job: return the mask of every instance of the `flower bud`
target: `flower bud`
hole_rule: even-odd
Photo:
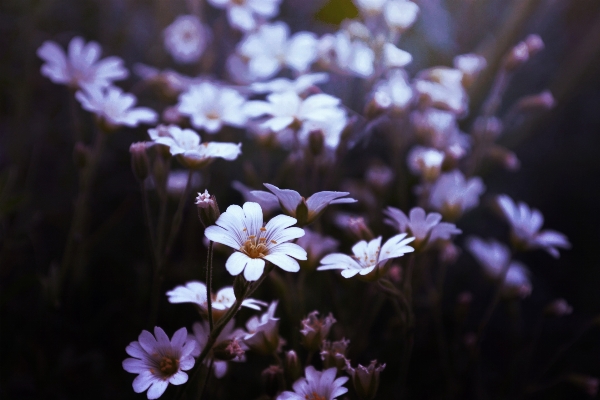
[[[377,366],[377,361],[373,359],[367,368],[359,364],[357,368],[355,369],[351,367],[350,362],[347,363],[346,369],[352,379],[353,384],[357,394],[362,400],[374,400],[377,393],[380,378],[379,377],[381,371],[383,371],[386,365],[384,364]]]
[[[303,327],[300,331],[304,336],[302,339],[304,346],[310,351],[315,351],[319,349],[323,341],[327,336],[331,327],[336,321],[331,313],[327,316],[323,318],[318,318],[319,312],[317,311],[312,311],[307,317],[307,318],[301,321]]]
[[[512,72],[520,66],[527,62],[529,58],[529,48],[525,42],[520,42],[514,47],[510,50],[504,61],[504,67],[507,71]]]
[[[78,169],[83,169],[88,163],[91,156],[91,149],[82,142],[77,142],[74,147],[73,153],[73,157],[74,163]]]
[[[349,340],[343,339],[342,340],[333,342],[327,341],[323,341],[320,355],[323,362],[324,369],[335,367],[340,371],[344,369],[348,361],[346,357],[347,348],[350,342]]]
[[[543,41],[539,35],[535,34],[529,34],[524,41],[528,49],[529,53],[530,56],[536,54],[542,50],[543,50],[545,46]]]
[[[517,102],[516,109],[521,112],[528,112],[545,111],[549,110],[554,107],[555,103],[555,99],[550,91],[546,90],[538,94],[523,97]]]
[[[564,299],[560,298],[555,300],[548,305],[544,310],[544,315],[549,316],[560,317],[572,314],[573,309]]]
[[[302,367],[297,355],[295,351],[291,350],[285,354],[285,376],[288,381],[292,383],[296,381],[302,374]]]
[[[364,218],[359,217],[357,218],[351,218],[348,223],[348,227],[350,231],[354,236],[360,240],[364,240],[369,241],[373,239],[374,235],[372,231],[368,227],[365,223]]]
[[[214,346],[213,351],[214,356],[217,360],[226,361],[236,359],[240,359],[245,353],[244,347],[243,343],[240,343],[237,338],[230,340],[225,340],[220,342]]]
[[[210,195],[206,189],[204,193],[199,193],[196,199],[196,203],[198,212],[199,219],[205,228],[215,224],[220,215],[220,212],[216,198],[214,195]]]
[[[150,166],[149,165],[149,160],[146,151],[146,144],[143,142],[136,142],[131,145],[129,150],[131,154],[131,167],[134,175],[138,181],[142,181],[146,179],[149,173]]]

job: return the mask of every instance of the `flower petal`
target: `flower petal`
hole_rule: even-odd
[[[264,270],[265,264],[265,260],[258,258],[249,258],[246,267],[244,271],[244,276],[247,281],[254,281],[258,280],[261,276]]]
[[[267,260],[271,262],[279,267],[284,270],[290,272],[298,272],[300,269],[298,262],[294,259],[283,253],[278,253],[276,254],[270,254],[264,257]]]
[[[246,266],[250,259],[248,256],[240,252],[236,251],[228,258],[225,265],[227,270],[231,275],[235,276],[242,272]]]

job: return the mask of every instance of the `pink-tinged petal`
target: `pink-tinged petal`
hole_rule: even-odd
[[[171,341],[171,346],[174,348],[180,349],[184,344],[186,340],[187,336],[187,329],[184,327],[182,327],[174,333],[174,334]]]
[[[80,65],[81,54],[84,46],[84,42],[83,38],[78,36],[78,37],[73,37],[68,46],[68,53],[69,59],[73,65]]]
[[[347,204],[354,203],[358,202],[358,200],[351,198],[340,198],[342,199],[337,199],[330,202],[329,204]]]
[[[97,78],[106,81],[110,81],[124,79],[128,77],[129,73],[127,69],[123,65],[123,60],[117,57],[108,57],[96,63],[96,74]]]
[[[141,359],[144,359],[148,354],[141,346],[138,341],[133,341],[135,342],[131,342],[126,348],[126,351],[128,355]]]
[[[242,238],[239,234],[237,234],[233,231],[226,230],[216,225],[208,226],[205,231],[205,235],[210,241],[223,244],[237,250],[243,245]],[[243,230],[240,227],[239,231]],[[222,213],[221,217],[224,215]]]
[[[135,378],[132,385],[133,389],[136,393],[140,393],[146,390],[154,382],[158,381],[160,379],[155,376],[148,370],[139,375]]]
[[[156,380],[150,387],[148,390],[147,394],[147,398],[151,400],[159,398],[165,391],[168,386],[168,382],[166,381],[160,380]]]
[[[180,351],[180,358],[184,358],[190,355],[199,345],[195,339],[189,339],[190,335],[186,335],[185,342],[181,348],[179,349]]]
[[[272,192],[278,199],[283,210],[288,214],[295,216],[297,206],[301,203],[302,197],[299,193],[293,190],[287,189],[280,189],[272,184],[264,183],[264,186]]]
[[[310,212],[317,214],[328,205],[335,200],[345,196],[349,194],[348,192],[340,192],[322,191],[314,194],[307,199],[307,205]],[[348,202],[354,202],[357,200],[351,199],[343,199],[346,200],[351,200]]]
[[[321,389],[322,388],[326,388],[324,387],[330,388],[332,385],[335,379],[337,372],[337,368],[330,368],[322,372],[320,382],[319,381]]]
[[[283,243],[273,247],[269,249],[269,254],[285,254],[291,257],[295,258],[299,260],[307,260],[307,252],[300,246],[294,243]]]
[[[243,271],[250,259],[248,256],[240,252],[236,251],[230,256],[226,262],[226,268],[229,273],[234,276],[238,275]]]
[[[149,354],[151,354],[155,352],[158,344],[156,340],[152,334],[149,331],[143,330],[141,334],[139,335],[138,339],[139,343],[143,349],[145,351]]]
[[[265,260],[258,258],[253,259],[249,258],[245,269],[244,270],[244,276],[247,281],[254,281],[258,280],[261,276],[264,270],[265,264]]]
[[[285,254],[279,253],[281,254],[270,254],[264,257],[267,260],[276,265],[282,269],[289,272],[298,272],[300,269],[298,262],[294,259]]]
[[[145,371],[149,371],[149,367],[145,361],[138,359],[130,358],[126,358],[122,363],[124,370],[131,373],[135,373],[139,374]]]
[[[174,385],[180,385],[187,382],[188,380],[188,376],[185,372],[181,371],[179,371],[169,378],[169,383],[173,384]]]

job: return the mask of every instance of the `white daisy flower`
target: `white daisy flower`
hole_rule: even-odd
[[[234,160],[241,154],[241,143],[237,144],[233,143],[206,142],[202,143],[199,135],[194,131],[190,129],[182,129],[175,125],[166,126],[161,125],[154,129],[149,129],[148,132],[154,143],[168,146],[172,156],[177,156],[179,161],[187,168],[197,169],[206,166],[216,158],[222,158],[229,161]]]
[[[158,118],[157,114],[154,110],[144,107],[139,107],[133,108],[137,100],[133,94],[125,93],[118,87],[110,86],[103,89],[97,86],[92,86],[83,91],[77,91],[75,96],[85,110],[92,112],[105,121],[108,125],[113,127],[125,125],[125,126],[134,127],[141,123],[151,124],[156,122]]]
[[[512,238],[516,245],[528,249],[540,248],[546,251],[555,258],[559,258],[559,253],[557,248],[569,249],[571,246],[567,238],[564,234],[551,230],[546,230],[540,231],[544,221],[543,216],[539,210],[535,209],[530,209],[528,205],[522,202],[516,204],[508,195],[500,195],[497,199],[497,203],[505,217],[511,226],[511,230]]]
[[[330,368],[324,371],[318,371],[312,366],[308,366],[305,370],[305,377],[298,379],[293,385],[294,392],[286,391],[280,394],[276,400],[303,400],[307,399],[316,400],[333,400],[346,393],[348,389],[342,386],[348,381],[348,377],[342,377],[335,379],[337,372],[337,368]]]
[[[199,84],[191,86],[188,91],[181,94],[177,108],[180,113],[189,116],[193,126],[199,129],[203,129],[210,133],[215,133],[222,129],[222,125],[228,125],[236,127],[242,127],[245,123],[247,119],[241,108],[246,100],[235,90],[208,82],[204,82]]]
[[[463,213],[479,204],[479,196],[484,192],[485,187],[480,177],[474,177],[466,180],[463,174],[458,170],[442,174],[432,186],[429,198],[429,203],[435,210],[440,211],[445,218],[453,221],[459,218]]]
[[[389,238],[381,247],[381,236],[368,242],[363,240],[355,244],[352,248],[353,256],[349,256],[345,254],[337,253],[329,254],[321,260],[321,266],[316,269],[321,270],[342,269],[341,275],[346,278],[350,278],[358,274],[363,275],[367,275],[388,260],[414,251],[413,247],[406,245],[416,239],[413,237],[405,238],[408,234],[402,233]]]
[[[126,351],[132,358],[125,359],[122,364],[127,372],[139,374],[133,381],[133,388],[136,393],[140,393],[148,389],[147,395],[148,399],[155,399],[160,397],[166,389],[169,383],[179,385],[187,382],[188,376],[185,372],[193,367],[195,362],[192,353],[197,346],[196,340],[188,340],[186,328],[182,328],[175,332],[171,340],[160,327],[154,327],[154,336],[149,332],[145,330],[140,334],[137,341],[132,342],[127,346]]]
[[[41,68],[41,74],[49,78],[53,82],[68,85],[74,88],[82,88],[89,89],[93,87],[102,88],[109,86],[114,81],[127,78],[129,73],[123,64],[123,60],[118,57],[110,57],[100,60],[101,48],[99,44],[93,41],[86,44],[82,37],[74,37],[70,42],[68,48],[68,56],[58,44],[52,41],[45,41],[37,51],[37,55],[46,62]]]
[[[210,36],[209,30],[204,26],[196,16],[192,15],[181,15],[174,22],[165,29],[164,34],[164,43],[167,50],[177,63],[193,63],[199,59],[206,47]]]
[[[279,215],[273,218],[264,227],[262,209],[258,203],[246,202],[243,206],[231,205],[218,219],[215,225],[208,227],[205,231],[205,235],[209,240],[226,245],[236,250],[228,259],[226,263],[226,268],[231,275],[239,275],[243,270],[245,279],[249,281],[255,281],[260,278],[264,270],[266,260],[289,272],[299,272],[300,266],[296,260],[307,260],[306,251],[296,244],[286,242],[304,236],[304,230],[297,227],[290,227],[298,221],[296,219],[285,215]]]
[[[279,4],[282,0],[207,0],[211,5],[217,8],[226,9],[229,23],[231,26],[244,31],[250,31],[255,29],[259,19],[268,19],[276,16],[279,10]]]

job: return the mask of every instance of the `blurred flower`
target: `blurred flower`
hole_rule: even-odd
[[[166,186],[167,193],[175,198],[179,198],[184,193],[188,183],[189,171],[185,170],[174,170],[169,172],[167,179]],[[202,182],[202,176],[198,173],[194,172],[191,177],[190,189],[198,188]]]
[[[208,142],[200,143],[200,136],[194,131],[190,129],[182,129],[175,125],[165,126],[161,125],[154,129],[149,129],[148,132],[154,143],[168,146],[171,155],[178,156],[178,160],[187,168],[197,169],[206,166],[216,158],[222,158],[229,161],[234,160],[241,154],[241,144],[228,143]]]
[[[139,374],[133,381],[133,388],[136,393],[140,393],[148,389],[147,395],[148,399],[157,399],[164,393],[169,383],[179,385],[187,382],[188,376],[185,372],[193,367],[195,362],[191,354],[197,346],[196,341],[188,338],[186,328],[182,328],[175,332],[171,341],[161,327],[154,327],[154,336],[149,332],[145,330],[140,334],[137,341],[132,342],[127,346],[126,351],[132,358],[125,359],[122,364],[127,372]]]
[[[318,318],[319,312],[317,311],[313,311],[303,320],[301,322],[303,328],[300,331],[303,335],[302,341],[305,347],[310,351],[316,351],[321,347],[322,343],[327,337],[332,326],[336,321],[331,313],[327,316],[322,318]]]
[[[366,400],[371,400],[375,398],[378,389],[380,372],[384,370],[386,366],[386,364],[377,365],[377,361],[373,359],[367,368],[359,364],[356,369],[352,368],[349,361],[347,361],[346,371],[351,375],[355,390],[361,399]]]
[[[275,311],[277,307],[278,301],[273,301],[269,306],[268,311],[260,316],[261,317],[254,316],[249,319],[246,324],[247,334],[243,337],[244,343],[254,350],[262,354],[271,354],[279,349],[281,341],[278,331],[279,319],[274,317]]]
[[[350,342],[351,341],[344,339],[332,342],[324,340],[322,344],[320,355],[323,362],[323,366],[326,368],[334,367],[341,371],[346,368],[347,361],[346,356],[347,349]]]
[[[410,1],[402,0],[388,0],[383,10],[383,14],[386,22],[391,30],[401,33],[411,27],[416,20],[419,12],[419,8],[418,5]]]
[[[368,243],[364,240],[357,243],[352,247],[353,256],[349,256],[345,254],[337,253],[329,254],[321,260],[321,266],[316,269],[318,270],[342,269],[341,273],[343,277],[348,278],[355,276],[356,274],[367,275],[380,265],[389,259],[395,258],[414,251],[413,247],[407,246],[407,244],[412,242],[416,238],[412,237],[405,239],[407,233],[403,233],[394,236],[387,240],[381,248],[381,236],[372,240]]]
[[[418,93],[421,104],[453,112],[458,116],[463,116],[467,111],[468,97],[462,85],[463,74],[460,70],[444,67],[435,67],[420,72],[417,77],[414,83],[415,90]]]
[[[132,108],[138,99],[132,94],[123,92],[119,87],[111,86],[104,88],[97,86],[91,86],[82,91],[77,91],[75,96],[85,110],[89,111],[95,114],[111,127],[125,126],[134,127],[141,123],[151,124],[157,121],[158,117],[157,113],[149,108],[143,107]]]
[[[207,0],[211,5],[217,8],[226,9],[228,20],[230,25],[243,31],[250,31],[255,29],[257,25],[257,19],[268,19],[277,15],[279,6],[280,0]]]
[[[266,215],[273,211],[279,208],[279,201],[271,195],[273,194],[263,191],[257,191],[253,190],[239,181],[233,181],[231,185],[233,188],[242,194],[245,201],[255,202],[259,204],[262,209],[264,214]]]
[[[540,231],[544,220],[543,216],[539,210],[535,209],[531,209],[524,203],[520,201],[517,205],[508,195],[500,195],[497,199],[497,203],[505,217],[511,226],[511,237],[517,248],[533,249],[540,248],[546,251],[555,258],[559,258],[559,253],[557,248],[569,249],[571,246],[566,236],[561,233],[551,230]]]
[[[335,379],[337,372],[337,368],[331,368],[321,372],[315,370],[314,366],[308,366],[305,370],[305,378],[301,378],[293,384],[293,388],[294,392],[285,391],[278,396],[276,400],[303,400],[307,399],[318,400],[331,400],[335,399],[349,390],[341,385],[348,381],[348,377],[342,377]]]
[[[393,207],[389,207],[383,212],[388,218],[384,221],[398,230],[399,232],[408,234],[415,237],[413,247],[418,250],[423,249],[439,240],[450,240],[453,235],[463,233],[453,224],[444,222],[440,222],[443,216],[435,212],[427,214],[422,208],[418,207],[411,209],[408,217],[399,209]]]
[[[292,80],[285,78],[279,78],[266,82],[257,82],[250,84],[250,90],[256,93],[263,93],[286,92],[291,91],[300,95],[318,83],[325,83],[328,79],[328,74],[324,73],[309,73],[301,75],[294,80]]]
[[[476,54],[471,53],[456,56],[453,61],[454,67],[459,70],[463,73],[462,83],[464,87],[469,88],[474,81],[482,70],[486,67],[487,63],[484,57]]]
[[[207,315],[208,306],[206,284],[196,281],[191,281],[182,286],[178,286],[166,293],[170,303],[193,303],[198,305],[203,314]],[[215,321],[219,319],[230,308],[234,305],[236,298],[234,292],[233,287],[229,286],[221,289],[215,294],[211,295],[213,315]],[[260,306],[265,306],[268,304],[257,299],[247,298],[242,303],[243,306],[257,310],[260,310]]]
[[[328,236],[322,235],[307,228],[304,228],[305,232],[304,236],[298,239],[296,243],[307,251],[307,257],[308,263],[313,270],[322,256],[337,249],[339,242],[335,239]]]
[[[480,177],[474,177],[466,180],[463,174],[458,170],[454,170],[441,175],[436,182],[432,186],[429,198],[429,205],[440,212],[447,219],[453,221],[459,218],[466,211],[478,205],[479,201],[479,197],[486,189]]]
[[[242,207],[232,205],[220,216],[215,225],[208,227],[205,231],[205,235],[209,240],[226,245],[236,250],[228,259],[225,266],[231,275],[237,275],[244,271],[244,278],[249,281],[255,281],[260,278],[264,270],[266,260],[289,272],[299,272],[300,266],[295,259],[306,260],[306,251],[296,244],[286,242],[304,236],[304,231],[299,227],[290,227],[296,223],[296,219],[285,215],[279,215],[273,218],[264,226],[262,210],[258,203],[246,202]]]
[[[365,78],[371,76],[374,71],[375,54],[365,41],[357,38],[352,38],[348,32],[342,30],[332,34],[325,34],[319,39],[318,46],[319,61],[334,71],[353,75]]]
[[[200,21],[195,15],[181,15],[174,22],[165,29],[164,34],[164,43],[167,50],[178,63],[191,63],[195,62],[199,59],[206,47],[210,37],[209,31]]]
[[[225,125],[240,127],[244,125],[247,119],[242,110],[245,99],[237,91],[208,82],[192,85],[189,90],[181,94],[177,108],[180,113],[189,116],[193,126],[199,129],[204,129],[209,133],[216,133]]]
[[[299,225],[303,226],[311,223],[322,214],[327,206],[331,204],[352,203],[357,201],[352,198],[342,198],[350,194],[347,192],[324,191],[315,193],[306,199],[297,192],[290,189],[282,189],[264,182],[264,186],[272,192],[272,195],[267,192],[253,191],[253,195],[259,195],[265,198],[269,195],[275,197],[279,202],[281,208],[286,214],[296,218]]]
[[[113,81],[124,79],[128,77],[128,70],[124,67],[122,58],[116,57],[108,57],[99,61],[102,49],[99,44],[93,41],[85,44],[84,39],[80,37],[74,37],[70,42],[68,48],[68,56],[58,44],[52,41],[45,41],[37,51],[37,55],[46,62],[41,68],[41,73],[55,83],[68,85],[74,88],[82,88],[87,90],[104,88],[111,85]]]
[[[238,54],[247,60],[248,75],[251,80],[260,80],[267,79],[273,76],[283,67],[288,67],[297,72],[306,72],[317,56],[317,39],[315,34],[311,32],[299,32],[289,37],[289,27],[283,22],[279,21],[275,23],[262,25],[254,32],[245,37],[238,46]]]
[[[466,242],[466,246],[471,253],[483,268],[486,274],[493,279],[500,279],[503,269],[508,268],[503,284],[505,294],[512,295],[516,295],[520,297],[526,297],[531,293],[532,287],[528,276],[529,272],[523,264],[517,261],[512,261],[510,251],[507,247],[495,240],[491,239],[487,242],[477,237],[469,237]]]
[[[444,158],[444,153],[435,149],[418,146],[412,148],[407,157],[407,162],[410,170],[416,175],[421,176],[424,181],[435,181],[440,175]]]
[[[390,71],[386,79],[377,84],[373,93],[373,101],[382,109],[389,110],[393,113],[400,113],[406,110],[412,101],[413,95],[413,91],[408,81],[407,73],[403,70],[395,69]]]

